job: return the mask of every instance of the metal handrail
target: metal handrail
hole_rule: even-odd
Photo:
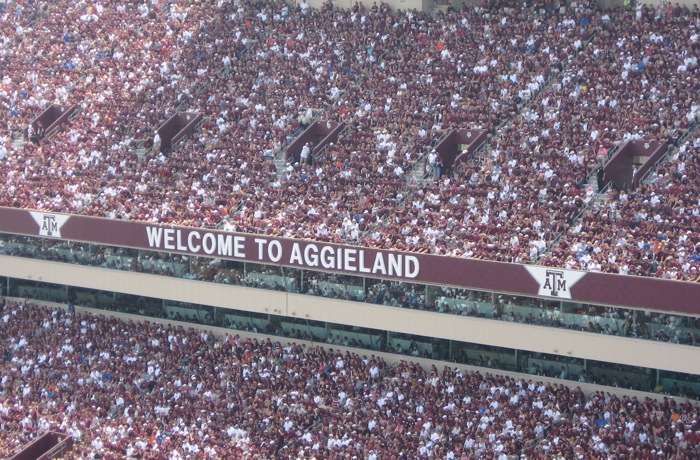
[[[25,130],[17,130],[10,133],[10,141],[14,141],[21,137],[24,141],[25,139]]]
[[[598,165],[604,168],[613,156],[626,145],[630,141],[626,140],[621,140],[623,141],[618,141],[616,145],[611,149],[607,153],[603,159],[602,164]],[[596,172],[597,168],[595,168],[587,173],[584,180],[584,183],[588,183],[593,176]]]
[[[330,149],[330,144],[325,144],[313,157],[313,159],[314,163],[319,162],[317,161],[323,160],[324,157],[326,152]],[[341,136],[345,134],[349,131],[349,125],[346,124],[339,134],[339,136]]]
[[[363,232],[359,234],[354,243],[355,244],[359,244],[362,240],[370,235],[375,230],[384,228],[386,224],[386,217],[378,218],[377,221],[370,225],[368,225],[367,229]]]
[[[56,126],[53,128],[45,134],[44,139],[50,139],[54,137],[60,130],[60,126]],[[69,115],[68,119],[73,120],[77,117],[80,112],[80,106],[76,105],[76,109]]]
[[[66,442],[62,442],[57,445],[43,455],[48,459],[58,458],[62,458],[65,453],[71,450],[68,446]]]
[[[669,148],[654,164],[651,168],[649,168],[639,180],[640,183],[644,183],[648,181],[651,175],[657,172],[659,166],[667,160],[670,153],[675,149]],[[634,181],[634,177],[631,179]]]
[[[569,65],[573,60],[563,62],[563,70],[556,75],[553,73],[548,77],[537,92],[532,95],[527,101],[519,105],[517,114],[504,120],[490,131],[491,135],[486,140],[472,155],[471,160],[481,164],[486,160],[483,154],[491,145],[491,140],[498,138],[498,134],[505,128],[513,124],[514,120],[521,116],[523,110],[529,107],[544,91],[552,86],[555,81],[559,81],[559,78],[556,78],[557,75],[561,76]],[[584,49],[600,34],[600,28],[596,28],[588,39],[583,44],[582,49]]]
[[[425,165],[424,163],[432,150],[438,145],[448,136],[452,129],[443,129],[440,137],[430,143],[430,145],[425,147],[423,152],[413,164],[410,175],[414,177],[418,177],[420,175],[422,179],[428,178],[428,174],[425,169]],[[423,168],[422,176],[420,171],[421,167]]]
[[[668,159],[670,153],[676,149],[671,146],[665,153],[662,157],[658,159],[652,167],[648,169],[645,173],[639,180],[640,183],[645,183],[649,180],[649,176],[657,172],[659,166]],[[698,122],[693,122],[686,132],[679,138],[677,143],[680,145],[688,139],[696,130],[698,126]]]
[[[188,146],[191,140],[191,136],[190,135],[186,135],[178,139],[173,145],[172,143],[171,149],[173,149],[177,146],[181,145],[184,147]],[[196,131],[203,125],[204,121],[208,119],[208,118],[209,117],[205,116],[195,125],[195,131]]]
[[[325,103],[323,108],[317,113],[315,113],[313,119],[309,122],[309,126],[320,119],[321,115],[321,111],[326,112],[331,107],[335,106],[342,99],[342,95],[346,93],[348,89],[344,89],[333,99],[335,100]],[[275,154],[274,159],[277,160],[281,152],[285,152],[286,157],[286,151],[289,146],[296,138],[301,130],[301,129],[296,130],[279,149]],[[370,63],[369,68],[380,64],[389,53],[393,51],[393,48],[389,48],[380,56],[379,56],[375,62]],[[365,68],[362,72],[355,73],[355,80],[360,79],[360,74],[364,75],[370,70]],[[316,159],[323,158],[318,154],[323,154],[327,150],[327,146],[324,146],[316,155]],[[339,134],[343,135],[349,130],[349,126],[345,126],[347,127]],[[404,42],[406,39],[406,34],[402,34],[401,38]]]
[[[226,224],[224,223],[230,222],[232,214],[233,215],[239,213],[243,206],[246,201],[244,200],[240,200],[234,210],[229,212],[228,216],[223,216],[214,226],[215,229],[221,229]]]
[[[568,234],[568,230],[566,231],[562,231],[558,233],[541,253],[537,255],[533,261],[536,264],[540,264],[542,257],[550,253],[555,245],[561,241],[564,236]],[[571,224],[575,223],[596,205],[595,199],[593,199],[582,208],[573,218]],[[612,182],[610,181],[595,195],[605,195],[612,187]]]
[[[304,429],[304,433],[312,432],[318,432],[317,428],[324,422],[325,417],[322,414],[317,421],[308,426]],[[292,439],[277,450],[277,454],[286,449],[295,445],[296,445],[297,439]]]

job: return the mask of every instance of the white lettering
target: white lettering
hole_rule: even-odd
[[[280,242],[276,240],[270,240],[268,248],[268,256],[271,261],[275,263],[280,261],[282,257],[282,246]]]
[[[382,276],[393,276],[411,279],[420,276],[420,259],[413,255],[377,252],[373,255],[364,249],[339,247],[328,245],[304,244],[303,249],[300,243],[292,242],[288,263],[292,265],[360,273]],[[221,257],[246,259],[246,250],[247,236],[215,233],[202,233],[198,231],[146,226],[148,247],[174,251],[183,251],[195,254],[202,252],[208,255],[216,255]],[[279,263],[286,256],[282,242],[274,239],[254,238],[254,242],[257,246],[257,259],[264,262]],[[559,284],[568,288],[576,281],[567,279]],[[541,286],[552,282],[542,275]]]
[[[150,247],[160,248],[161,244],[162,234],[163,229],[159,227],[146,227],[147,235],[148,239],[148,243]]]
[[[290,264],[293,264],[304,265],[304,263],[302,259],[301,251],[298,243],[294,243],[292,247],[290,258]]]
[[[375,259],[372,270],[373,275],[374,274],[380,274],[385,275],[386,273],[386,268],[383,253],[379,252],[378,252]]]
[[[204,252],[209,255],[213,254],[216,250],[216,237],[211,233],[205,233],[202,239],[202,244]]]
[[[182,251],[186,251],[189,249],[183,244],[182,237],[182,231],[177,229],[176,234],[177,238],[176,239],[177,250]]]
[[[232,235],[217,234],[218,255],[225,256],[232,256],[233,252],[233,239]]]
[[[345,250],[344,259],[344,269],[348,271],[357,271],[357,267],[353,264],[356,262],[356,256],[357,250],[349,248]]]
[[[389,271],[389,275],[402,276],[402,254],[397,254],[389,253],[388,255]]]
[[[306,265],[310,267],[317,267],[319,262],[318,253],[318,247],[314,244],[308,244],[304,250],[304,260]]]
[[[410,255],[406,255],[404,259],[405,271],[404,276],[408,278],[416,278],[420,271],[420,264],[418,258],[414,256]]]
[[[201,236],[199,232],[197,231],[193,231],[189,233],[187,241],[188,243],[189,251],[196,253],[200,252],[201,246],[198,241],[201,241]],[[193,240],[196,238],[197,242],[196,244]]]
[[[257,244],[258,248],[258,260],[264,260],[264,247],[267,242],[265,239],[257,238],[255,238],[254,241]]]
[[[363,273],[370,273],[371,269],[365,265],[365,251],[360,249],[359,254],[359,271]]]
[[[244,250],[245,241],[245,237],[241,236],[235,236],[234,239],[234,247],[233,251],[234,257],[240,258],[244,258],[245,257]]]
[[[173,229],[166,229],[164,232],[164,249],[174,250],[175,248],[174,242],[175,238],[175,230]]]
[[[324,246],[321,250],[320,255],[320,261],[323,268],[330,269],[336,269],[335,262],[333,247],[328,246]]]

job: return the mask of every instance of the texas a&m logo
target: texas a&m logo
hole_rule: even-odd
[[[56,221],[56,215],[43,215],[43,223],[41,226],[40,232],[48,236],[53,236],[55,233],[60,235],[57,222]]]
[[[550,291],[552,296],[559,296],[559,292],[567,291],[566,279],[564,279],[564,273],[559,270],[546,270],[546,277],[543,285],[543,289]]]
[[[71,217],[66,215],[35,212],[30,212],[31,216],[39,226],[39,235],[56,238],[61,238],[61,228],[66,222]]]
[[[572,299],[570,290],[582,277],[586,275],[586,272],[535,266],[525,266],[530,275],[536,280],[539,286],[538,295],[566,299]]]

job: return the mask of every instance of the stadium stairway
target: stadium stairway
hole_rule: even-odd
[[[67,434],[51,431],[46,431],[23,447],[22,449],[10,458],[10,460],[45,460],[57,458],[65,458],[65,454],[69,453],[73,447],[73,438]]]
[[[695,121],[688,129],[675,143],[670,145],[665,155],[658,160],[654,166],[647,171],[641,179],[639,183],[649,184],[653,183],[659,166],[663,164],[670,159],[674,158],[679,147],[677,146],[683,145],[686,141],[690,140],[697,130],[700,122]]]
[[[277,170],[277,180],[282,180],[288,162],[295,160],[288,158],[288,149],[300,136],[304,134],[304,130],[300,129],[287,137],[287,140],[274,155],[273,161]],[[309,127],[321,119],[332,121],[335,124],[338,120],[330,114],[336,105],[343,101],[343,96],[350,90],[346,87],[330,101],[325,103],[323,108],[313,108],[313,117],[308,124]],[[380,65],[387,57],[393,53],[393,48],[389,48],[381,55],[377,59],[368,70],[366,69],[360,74],[355,75],[355,81],[358,85],[362,82],[362,77],[370,73],[372,68]],[[339,135],[346,135],[351,127],[346,123],[340,123],[344,125],[342,130]],[[314,156],[319,155],[322,157],[326,151],[326,146],[317,152],[314,152]],[[401,42],[407,40],[407,34],[401,35]],[[423,156],[422,155],[416,163],[417,164]],[[423,154],[427,157],[427,151]]]
[[[432,180],[429,173],[426,169],[426,165],[427,157],[431,150],[441,143],[448,135],[453,130],[449,129],[445,129],[439,138],[435,139],[429,146],[426,146],[420,157],[415,162],[411,171],[410,180],[417,185],[421,185]]]
[[[286,167],[287,161],[285,157],[284,150],[281,150],[279,154],[274,158],[273,162],[275,166],[277,172],[276,179],[281,181]]]
[[[13,135],[11,138],[11,146],[15,151],[19,151],[23,149],[25,142],[25,137],[23,133],[19,132],[17,133],[13,133]]]
[[[562,72],[550,76],[547,80],[531,98],[519,104],[517,112],[512,116],[504,120],[497,126],[492,129],[485,141],[474,153],[470,162],[475,163],[482,163],[490,151],[491,147],[492,141],[498,140],[503,132],[513,125],[513,121],[536,100],[538,96],[550,88],[559,81],[560,77],[572,61],[566,61]],[[426,147],[419,158],[414,164],[408,178],[409,188],[404,196],[403,203],[398,203],[401,207],[405,206],[405,202],[413,195],[412,188],[421,186],[432,179],[427,174],[425,164],[430,150],[440,143],[451,131],[451,129],[445,129],[440,137]],[[599,33],[596,29],[584,42],[582,50],[589,46]]]
[[[304,132],[304,128],[298,128],[295,132],[288,136],[285,142],[275,153],[273,158],[273,162],[276,168],[278,181],[282,180],[288,161],[287,154],[287,150],[292,143]],[[315,114],[309,124],[315,123],[319,118],[317,114]]]
[[[504,131],[513,125],[513,121],[518,117],[542,94],[559,82],[561,77],[572,62],[575,62],[576,58],[565,62],[561,73],[552,74],[539,89],[539,90],[528,99],[518,104],[516,113],[512,116],[506,119],[497,126],[492,129],[490,135],[486,140],[474,154],[471,163],[480,163],[484,162],[486,157],[491,150],[491,145],[493,141],[498,141]],[[581,52],[588,47],[593,40],[599,35],[600,30],[596,29],[584,40]]]

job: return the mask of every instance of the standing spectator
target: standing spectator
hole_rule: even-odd
[[[161,137],[157,130],[155,134],[153,141],[153,150],[154,154],[158,154],[161,153]]]
[[[44,133],[44,129],[43,125],[41,121],[37,121],[36,126],[30,124],[28,128],[28,137],[31,142],[37,144],[43,139]]]
[[[598,191],[602,191],[605,186],[605,182],[604,178],[605,174],[605,171],[603,166],[599,166],[596,172]]]
[[[311,165],[311,148],[307,142],[303,147],[301,151],[300,158],[301,156],[301,163],[304,164]]]
[[[35,143],[38,143],[43,139],[45,134],[45,130],[43,125],[41,121],[37,121],[37,125],[35,135]]]
[[[433,149],[429,154],[427,160],[427,165],[426,169],[428,174],[433,174],[438,157],[438,155],[435,149]]]
[[[443,165],[442,158],[438,156],[437,160],[436,160],[434,168],[434,172],[436,179],[440,180],[442,175],[443,169]]]

